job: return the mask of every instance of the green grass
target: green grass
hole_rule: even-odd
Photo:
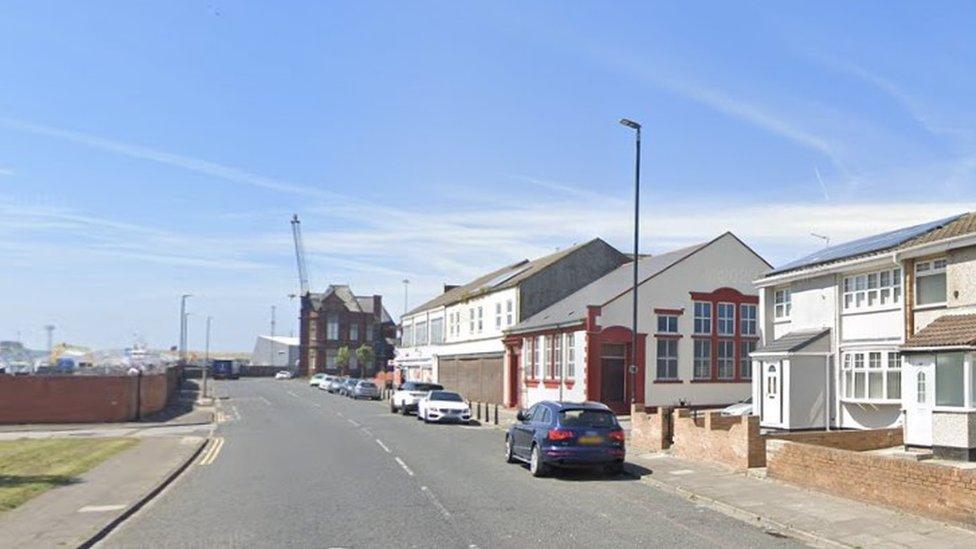
[[[9,441],[0,441],[0,512],[7,511],[52,488],[78,482],[78,476],[115,454],[135,445],[138,441],[131,438],[53,438],[49,439],[21,439]]]

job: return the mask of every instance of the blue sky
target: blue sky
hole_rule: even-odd
[[[733,231],[774,264],[811,252],[821,244],[808,233],[826,233],[835,242],[972,209],[976,194],[976,43],[972,3],[796,3],[778,12],[768,3],[698,3],[693,6],[618,2],[87,2],[8,1],[0,5],[0,244],[3,256],[0,336],[43,346],[43,324],[57,324],[57,339],[98,347],[128,345],[136,333],[157,348],[177,342],[179,293],[191,292],[191,346],[202,346],[203,316],[214,316],[214,349],[250,350],[255,333],[267,331],[270,306],[279,307],[279,332],[297,315],[287,296],[297,285],[288,219],[296,211],[304,222],[313,287],[349,282],[358,294],[382,293],[392,314],[402,312],[402,278],[411,278],[411,304],[493,267],[599,236],[624,249],[631,247],[632,135],[615,121],[625,115],[645,125],[643,250],[656,252]]]

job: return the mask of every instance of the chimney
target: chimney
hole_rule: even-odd
[[[382,323],[382,296],[378,295],[373,295],[373,313],[378,323]]]
[[[460,285],[454,284],[446,284],[446,282],[443,286],[443,292],[445,293],[451,290],[458,288]]]

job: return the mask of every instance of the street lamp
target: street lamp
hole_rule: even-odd
[[[181,304],[180,309],[180,326],[179,353],[180,361],[185,367],[186,359],[187,331],[186,318],[186,300],[192,296],[192,294],[182,294],[180,300]]]
[[[631,361],[629,372],[631,381],[630,388],[631,404],[636,403],[636,393],[637,371],[636,359],[638,340],[638,270],[639,249],[640,175],[641,147],[641,125],[631,120],[624,118],[619,123],[635,131],[636,156],[635,163],[635,184],[634,227],[633,279],[632,322],[632,338]]]

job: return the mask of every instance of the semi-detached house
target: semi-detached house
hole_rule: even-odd
[[[756,281],[761,295],[760,322],[766,327],[763,345],[753,353],[755,376],[753,387],[754,408],[763,427],[779,429],[862,429],[904,426],[905,445],[931,448],[940,456],[976,459],[976,374],[973,370],[976,347],[976,214],[969,213],[893,231],[834,246],[768,272]]]
[[[522,260],[481,276],[464,285],[445,288],[445,292],[406,313],[401,320],[401,339],[394,362],[404,380],[435,381],[476,401],[503,403],[512,385],[503,366],[505,347],[502,341],[503,331],[628,261],[628,257],[601,239],[597,238],[534,260]]]

